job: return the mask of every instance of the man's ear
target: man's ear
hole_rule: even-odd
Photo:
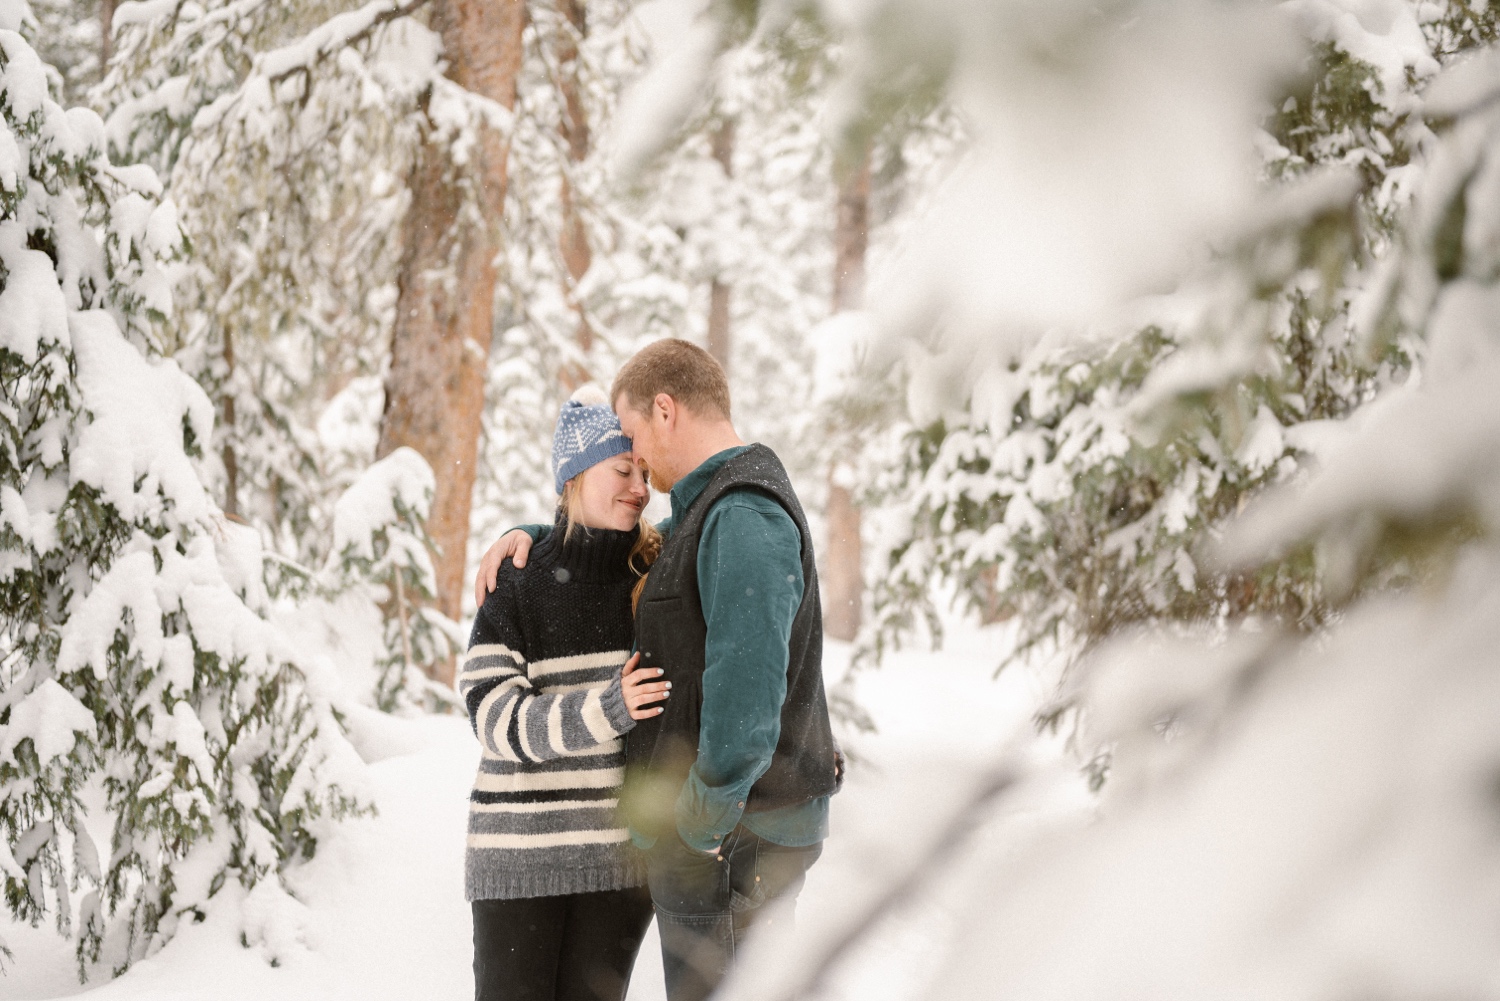
[[[677,404],[671,396],[665,393],[658,393],[653,400],[653,419],[659,419],[663,421],[665,427],[672,428],[675,424],[678,414]]]

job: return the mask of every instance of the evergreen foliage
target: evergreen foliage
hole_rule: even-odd
[[[397,613],[375,631],[390,641],[369,653],[379,678],[369,696],[379,705],[446,703],[417,672],[451,656],[452,624],[436,626],[413,605],[432,598],[427,561],[399,547],[402,571],[368,553],[350,563],[338,540],[344,493],[367,491],[380,410],[379,377],[388,355],[407,191],[403,185],[420,132],[419,107],[443,105],[455,140],[461,143],[466,115],[492,113],[438,74],[436,37],[411,15],[421,4],[368,3],[361,6],[318,1],[288,4],[176,3],[127,7],[117,19],[119,52],[94,100],[108,111],[108,135],[118,155],[165,171],[193,251],[176,276],[179,307],[167,334],[167,349],[213,398],[220,418],[201,466],[228,509],[257,528],[276,557],[267,563],[267,581],[293,619],[306,619],[309,600],[365,621],[382,609]],[[426,539],[413,497],[387,477],[398,512],[391,523]],[[411,586],[399,596],[387,593],[394,573]],[[345,663],[345,669],[362,672],[372,664]]]
[[[40,56],[60,104],[67,106],[82,104],[89,88],[101,78],[102,28],[100,17],[101,0],[29,0],[29,17],[24,18],[19,30]]]
[[[430,33],[409,21],[387,28],[391,4],[350,5],[324,2],[204,5],[185,3],[126,7],[117,19],[118,53],[94,100],[107,114],[110,141],[118,157],[158,168],[178,205],[194,250],[178,281],[179,312],[168,336],[168,350],[213,398],[220,413],[206,471],[228,510],[261,527],[272,549],[314,566],[325,557],[334,501],[350,482],[313,430],[327,402],[352,379],[378,374],[389,336],[400,220],[405,201],[403,183],[415,128],[409,120],[436,56]]]
[[[1303,43],[1268,28],[1259,5],[1128,0],[886,0],[871,4],[715,4],[673,33],[645,23],[674,5],[596,0],[583,23],[545,0],[530,4],[518,106],[506,113],[447,81],[420,0],[152,0],[120,9],[116,57],[91,98],[106,118],[53,103],[94,80],[93,4],[0,2],[0,877],[10,912],[74,939],[81,969],[145,956],[224,887],[278,893],[276,874],[311,853],[326,820],[361,809],[336,709],[344,685],[387,712],[444,709],[453,698],[420,674],[464,638],[425,607],[435,590],[426,519],[435,477],[413,451],[373,461],[412,160],[420,141],[449,143],[462,196],[476,205],[463,154],[481,120],[508,136],[511,173],[475,532],[480,542],[553,506],[545,445],[570,381],[607,377],[640,343],[666,334],[704,340],[709,283],[733,288],[731,376],[740,430],[777,447],[810,500],[836,457],[879,514],[880,563],[866,657],[940,623],[934,603],[950,592],[980,617],[1017,619],[1021,653],[1069,664],[1047,720],[1069,718],[1102,797],[1090,831],[974,876],[964,933],[1044,948],[953,950],[933,996],[1115,997],[1132,983],[1181,984],[1186,997],[1275,982],[1288,997],[1343,997],[1380,983],[1477,997],[1494,984],[1489,951],[1452,945],[1493,939],[1495,609],[1500,608],[1500,348],[1500,212],[1500,9],[1485,0],[1288,0],[1275,6]],[[871,155],[876,309],[829,322],[835,164]],[[560,52],[572,47],[589,148],[570,150]],[[594,260],[576,283],[562,257],[565,183]],[[737,137],[727,173],[710,137],[730,121]],[[1241,887],[1206,895],[1163,872]],[[1298,945],[1271,949],[1244,929],[1266,927]],[[1420,940],[1437,959],[1406,962]]]
[[[193,250],[177,278],[179,308],[167,332],[167,350],[208,392],[220,413],[203,472],[228,509],[259,527],[271,550],[308,568],[326,561],[336,498],[373,458],[346,447],[373,436],[326,433],[329,413],[358,411],[373,425],[380,410],[348,405],[381,373],[388,355],[406,178],[429,111],[461,146],[468,118],[493,112],[443,78],[420,3],[306,1],[275,5],[183,2],[126,6],[117,18],[117,51],[107,79],[93,93],[117,158],[156,166],[178,206]],[[809,101],[817,91],[783,69],[782,53],[750,43],[724,72],[724,85],[685,128],[686,141],[633,186],[617,177],[613,132],[623,92],[639,78],[655,40],[627,3],[590,3],[581,36],[552,3],[531,6],[517,107],[504,123],[510,137],[506,235],[495,327],[472,535],[482,545],[514,522],[542,517],[553,504],[544,446],[572,373],[604,380],[642,343],[664,335],[703,339],[709,280],[732,281],[736,355],[731,368],[739,416],[751,434],[774,445],[804,477],[818,470],[808,411],[782,404],[809,394],[813,355],[806,334],[827,312],[832,194],[827,148]],[[557,54],[564,40],[577,45],[578,99],[592,135],[587,157],[574,163],[561,125],[567,113]],[[559,193],[566,176],[594,262],[582,285],[571,289],[558,249],[565,221]],[[726,177],[710,152],[706,131],[724,115],[737,121],[736,177]],[[587,346],[575,337],[580,320],[592,331]]]
[[[1494,645],[1500,641],[1500,442],[1496,164],[1500,162],[1500,70],[1489,3],[1292,0],[1261,20],[1256,5],[892,0],[846,30],[869,61],[851,80],[940,81],[974,126],[947,204],[962,213],[933,218],[874,343],[902,370],[911,417],[895,482],[899,593],[887,592],[886,626],[921,613],[931,585],[956,584],[994,612],[1020,611],[1023,638],[1056,640],[1066,671],[1054,715],[1080,708],[1078,741],[1103,784],[1085,822],[1038,833],[1031,819],[1054,785],[1023,749],[1005,749],[973,770],[972,797],[919,868],[888,877],[874,907],[795,963],[766,968],[731,995],[788,998],[869,983],[840,962],[876,952],[882,918],[926,889],[952,907],[955,942],[910,989],[912,996],[1108,999],[1124,995],[1342,997],[1377,992],[1484,994],[1493,980],[1495,819]],[[1236,200],[1234,156],[1205,172],[1170,131],[1211,106],[1246,139],[1258,105],[1265,186],[1225,220],[1214,209]],[[1199,246],[1205,219],[1213,256],[1175,274],[1138,266],[1166,244]],[[1261,88],[1278,74],[1246,53],[1311,51],[1311,70],[1301,86]],[[1185,205],[1215,186],[1193,187],[1222,167],[1223,198]],[[785,7],[742,3],[769,31]],[[1298,25],[1305,48],[1274,34],[1283,15]],[[1159,82],[1172,98],[1132,118]],[[915,781],[914,802],[927,802],[930,771]],[[1191,143],[1215,142],[1205,115]],[[879,94],[858,106],[879,118]]]
[[[173,204],[148,166],[113,166],[104,153],[104,124],[92,110],[64,110],[51,99],[44,65],[11,24],[0,26],[0,103],[5,129],[0,149],[0,388],[0,567],[0,866],[8,911],[33,925],[47,917],[76,942],[80,976],[101,956],[125,966],[165,942],[182,918],[201,918],[207,899],[230,881],[252,887],[313,853],[319,820],[358,811],[353,756],[311,663],[304,662],[271,625],[256,534],[224,520],[206,495],[192,463],[213,434],[210,402],[173,360],[162,358],[154,331],[172,313],[168,268],[185,250]]]
[[[370,627],[366,620],[376,611],[381,642],[374,658],[373,702],[382,711],[406,709],[457,711],[460,703],[452,689],[434,683],[421,668],[450,656],[466,641],[454,624],[430,607],[437,590],[431,556],[432,543],[425,528],[434,488],[432,471],[424,459],[411,448],[402,448],[368,467],[335,504],[333,546],[326,566],[309,580],[313,586],[296,594],[296,610],[288,615],[347,634]]]
[[[1314,546],[1292,549],[1276,562],[1248,569],[1216,560],[1213,548],[1225,525],[1265,488],[1298,479],[1316,458],[1323,430],[1406,378],[1414,357],[1409,335],[1372,336],[1364,289],[1378,279],[1423,168],[1413,159],[1435,141],[1417,97],[1440,63],[1493,40],[1493,20],[1456,4],[1422,12],[1426,50],[1394,68],[1362,61],[1370,36],[1336,32],[1334,15],[1306,4],[1301,12],[1312,49],[1303,72],[1266,121],[1260,145],[1274,208],[1176,292],[1141,305],[1136,331],[1107,331],[1087,340],[1044,338],[1034,349],[976,382],[968,406],[924,416],[904,433],[899,470],[874,493],[881,501],[900,504],[912,527],[891,542],[888,574],[875,592],[877,621],[865,651],[876,656],[921,623],[937,633],[933,586],[948,583],[972,611],[988,619],[1019,616],[1022,654],[1040,644],[1068,659],[1133,626],[1155,623],[1219,623],[1263,616],[1303,630],[1323,626],[1349,601],[1370,590],[1413,578],[1421,568],[1402,558],[1366,568],[1349,584]]]

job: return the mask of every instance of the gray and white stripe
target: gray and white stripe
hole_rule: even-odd
[[[486,752],[511,761],[540,762],[586,750],[618,738],[630,725],[618,685],[611,684],[617,671],[629,656],[628,651],[615,651],[538,661],[528,666],[524,656],[502,644],[486,644],[473,647],[463,661],[458,680],[459,694],[470,702],[475,694],[481,698],[474,720],[477,735]]]
[[[471,796],[466,871],[467,896],[472,900],[597,891],[641,883],[637,854],[622,850],[629,838],[616,813],[624,769],[624,733],[632,726],[617,677],[629,651],[619,650],[527,662],[524,656],[501,643],[474,646],[459,666],[458,689],[469,705],[479,704],[472,717],[484,752]]]

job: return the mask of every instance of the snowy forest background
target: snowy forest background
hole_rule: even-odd
[[[299,873],[374,813],[372,733],[416,732],[454,709],[451,654],[464,643],[474,556],[507,525],[550,517],[550,424],[562,399],[658,336],[706,345],[729,371],[740,433],[778,449],[816,521],[833,659],[850,664],[833,697],[855,752],[879,715],[860,682],[959,628],[977,700],[994,670],[1040,679],[1025,727],[931,775],[884,776],[851,811],[875,848],[794,954],[728,986],[730,997],[831,996],[902,910],[939,908],[926,966],[878,986],[892,997],[1500,998],[1500,215],[1500,13],[1485,0],[197,0],[0,0],[0,871],[10,923],[0,926],[0,996],[29,957],[9,940],[44,925],[66,940],[74,977],[125,984],[186,929],[222,913],[261,963],[295,952]],[[1040,807],[1081,772],[1090,791],[1082,811]],[[910,839],[889,829],[932,812]]]

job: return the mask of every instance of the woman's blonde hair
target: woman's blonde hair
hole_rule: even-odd
[[[632,614],[636,610],[651,566],[660,554],[663,542],[662,536],[647,519],[643,511],[638,522],[639,532],[638,537],[628,556],[628,564],[638,578],[632,589],[631,598]],[[565,517],[564,542],[569,541],[576,527],[585,527],[582,523],[583,514],[581,492],[578,486],[578,476],[565,482],[559,505]]]

